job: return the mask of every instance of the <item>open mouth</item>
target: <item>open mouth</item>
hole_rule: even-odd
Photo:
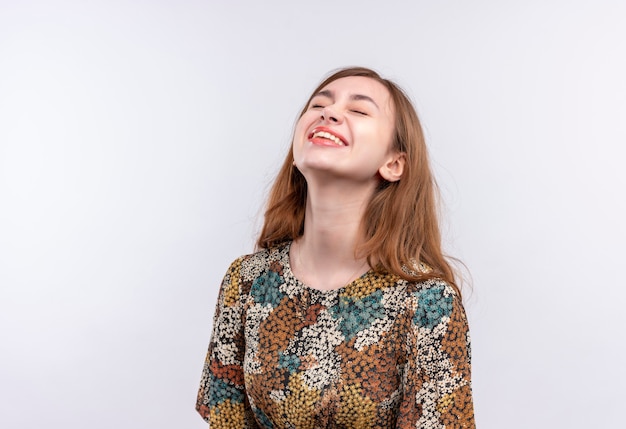
[[[347,146],[347,145],[344,139],[328,131],[324,130],[315,129],[309,136],[309,140],[318,139],[323,139],[334,144],[338,146]]]

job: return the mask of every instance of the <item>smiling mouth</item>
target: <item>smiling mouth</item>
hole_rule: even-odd
[[[309,139],[320,138],[326,139],[327,140],[339,146],[346,146],[346,144],[338,137],[328,132],[324,131],[317,131],[312,133],[309,137]]]

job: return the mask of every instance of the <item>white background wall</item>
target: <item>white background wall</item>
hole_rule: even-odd
[[[401,84],[413,98],[423,120],[446,205],[446,248],[467,263],[473,277],[473,291],[465,293],[473,340],[475,406],[479,428],[621,427],[626,377],[624,322],[620,313],[626,299],[624,268],[626,163],[626,4],[620,0],[332,1],[34,1],[0,0],[0,428],[205,428],[193,409],[219,282],[231,260],[252,250],[264,195],[287,148],[296,114],[321,77],[334,68],[356,64],[372,67]]]

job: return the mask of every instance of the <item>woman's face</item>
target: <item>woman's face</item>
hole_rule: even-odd
[[[395,117],[394,109],[389,92],[381,83],[373,79],[359,76],[341,78],[330,83],[318,93],[314,95],[307,109],[297,123],[293,143],[293,151],[295,164],[308,181],[313,175],[367,183],[377,183],[380,175],[388,180],[394,181],[387,177],[386,165],[399,155],[391,148],[394,129]]]

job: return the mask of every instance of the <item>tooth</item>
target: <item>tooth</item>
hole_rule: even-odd
[[[344,146],[344,143],[336,136],[328,132],[322,131],[318,131],[313,134],[313,137],[319,137],[327,139],[331,141],[340,146]]]

